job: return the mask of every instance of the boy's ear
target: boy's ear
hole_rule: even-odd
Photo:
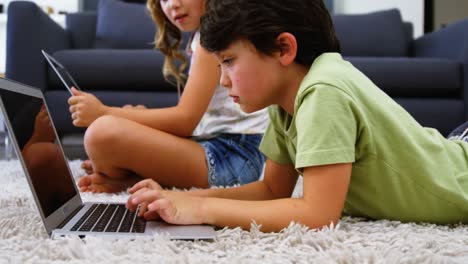
[[[280,52],[279,57],[280,63],[284,66],[291,65],[289,64],[293,63],[296,57],[297,53],[297,42],[295,37],[292,33],[285,32],[278,35],[277,40],[278,43],[280,47]]]

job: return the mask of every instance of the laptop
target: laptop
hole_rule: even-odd
[[[62,64],[61,64],[52,56],[43,50],[41,50],[43,55],[50,66],[54,71],[65,86],[72,95],[71,88],[74,87],[79,90],[81,90],[75,81]]]
[[[151,236],[155,234],[168,234],[171,239],[215,239],[215,231],[212,226],[202,225],[195,225],[185,226],[171,225],[161,221],[146,221],[126,209],[124,203],[83,203],[62,148],[41,90],[5,79],[0,78],[0,109],[4,112],[5,123],[11,137],[13,145],[21,164],[48,235],[53,238],[63,236],[105,236],[111,238],[133,238],[141,236]]]

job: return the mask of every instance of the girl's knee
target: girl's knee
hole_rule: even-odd
[[[101,149],[104,147],[110,147],[115,144],[119,141],[119,137],[123,136],[121,129],[122,118],[111,116],[102,116],[95,120],[87,129],[85,133],[84,140],[84,145],[87,150],[91,150],[96,148]]]

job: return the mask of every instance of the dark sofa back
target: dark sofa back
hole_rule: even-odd
[[[156,27],[145,5],[134,3],[130,3],[113,0],[100,0],[98,7],[98,12],[96,28],[96,33],[95,48],[135,49],[149,49],[153,48],[154,37],[156,32]]]
[[[74,49],[88,49],[92,48],[105,49],[152,49],[156,28],[146,7],[144,4],[130,3],[114,0],[100,0],[97,12],[85,12],[68,14],[66,19],[67,29],[71,35]]]
[[[73,13],[67,14],[66,19],[66,27],[68,32],[69,32],[72,44],[71,44],[73,49],[89,49],[94,48],[94,45],[96,36],[97,12],[81,12],[79,13]]]
[[[97,12],[71,14],[67,16],[67,28],[70,33],[74,48],[85,48],[138,49],[152,49],[156,28],[147,10],[145,5],[123,2],[116,0],[101,0]],[[343,56],[392,57],[404,57],[409,55],[409,44],[413,38],[412,24],[403,22],[399,9],[391,9],[367,14],[349,15],[336,15],[332,16],[338,38],[340,39]]]
[[[391,57],[403,57],[408,55],[410,39],[407,30],[411,30],[403,23],[401,15],[398,9],[390,9],[366,14],[352,15],[333,15],[332,17],[337,35],[341,45],[343,56]]]

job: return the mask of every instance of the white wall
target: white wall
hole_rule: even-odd
[[[464,0],[434,0],[434,30],[439,29],[449,24],[468,18],[468,1]]]
[[[424,0],[334,0],[334,12],[340,14],[354,14],[365,13],[382,10],[394,8],[398,8],[402,15],[404,21],[410,22],[413,24],[414,32],[414,36],[417,37],[422,35],[424,31]]]

